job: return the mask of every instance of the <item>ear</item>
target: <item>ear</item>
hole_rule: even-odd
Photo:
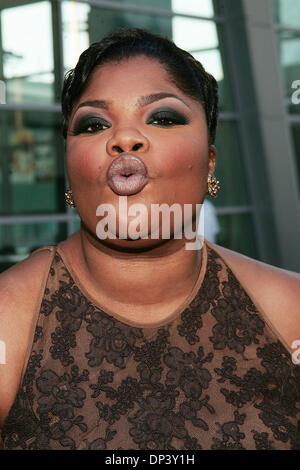
[[[215,168],[216,164],[217,152],[216,148],[214,145],[210,145],[209,148],[209,159],[208,164],[209,172],[212,176],[213,175]]]

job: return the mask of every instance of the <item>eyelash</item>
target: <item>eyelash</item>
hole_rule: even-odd
[[[98,129],[98,130],[94,132],[92,131],[88,131],[88,128],[101,125],[102,126],[103,126],[107,125],[98,118],[91,118],[85,119],[85,118],[79,121],[79,122],[71,133],[73,135],[78,135],[82,133],[92,134],[98,132],[102,131],[104,129]]]
[[[174,125],[181,125],[188,124],[188,120],[183,116],[180,116],[182,115],[176,113],[176,114],[164,111],[159,111],[161,112],[157,112],[152,116],[152,120],[150,120],[151,125],[152,124],[156,121],[161,120],[161,121],[165,120],[173,122],[173,124],[169,125],[158,126],[160,127],[171,127]]]
[[[176,114],[164,111],[160,111],[153,114],[149,121],[146,123],[153,124],[158,121],[168,121],[173,123],[171,124],[154,124],[160,127],[172,127],[175,125],[181,125],[188,124],[188,120],[183,116]],[[99,129],[95,131],[88,131],[88,128],[92,128],[94,126],[105,126],[110,127],[106,123],[102,121],[98,118],[89,118],[87,119],[83,118],[75,127],[71,134],[76,136],[82,133],[91,134],[104,131],[103,129]]]

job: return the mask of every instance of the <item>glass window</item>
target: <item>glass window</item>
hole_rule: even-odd
[[[203,20],[198,20],[198,19],[175,16],[172,21],[172,38],[179,47],[190,52],[196,52],[216,49],[218,46],[218,40],[215,22]]]
[[[249,205],[249,197],[240,144],[237,126],[235,122],[225,121],[220,120],[218,125],[216,137],[217,159],[215,175],[220,182],[220,186],[221,188],[217,198],[213,202],[218,206],[232,206]]]
[[[88,21],[90,10],[90,6],[87,4],[80,3],[76,1],[64,1],[62,4],[62,15],[63,37],[63,47],[65,71],[75,67],[80,54],[89,47],[89,36]]]
[[[230,214],[226,215],[221,215],[217,217],[220,225],[220,231],[217,237],[217,244],[246,255],[252,258],[260,259],[259,258],[254,230],[253,218],[251,214]]]
[[[207,17],[211,17],[214,16],[214,9],[212,0],[188,0],[190,1],[182,0],[172,0],[171,10],[177,13],[196,15]],[[162,6],[163,4],[165,2],[162,2]]]
[[[3,78],[6,84],[7,103],[31,102],[38,103],[51,103],[54,99],[53,49],[52,40],[51,9],[50,2],[46,1],[42,1],[36,3],[9,8],[2,10],[1,15],[2,44],[3,62]]]
[[[295,34],[288,31],[280,31],[278,36],[279,38],[280,60],[282,76],[283,81],[285,98],[287,107],[290,113],[300,113],[300,103],[297,104],[293,97],[297,96],[297,103],[300,97],[299,86],[297,88],[293,88],[293,83],[300,80],[300,57],[299,53],[300,49],[300,34]]]
[[[176,13],[193,15],[206,17],[210,17],[214,16],[213,0],[154,0],[123,0],[123,3],[134,4],[140,6],[144,6],[149,8],[153,7],[163,9],[170,10]]]
[[[272,0],[272,5],[274,21],[280,24],[293,27],[300,28],[300,4],[299,0]]]
[[[64,199],[64,158],[63,139],[61,135],[61,116],[57,113],[26,111],[15,110],[17,111],[0,111],[0,126],[3,131],[0,135],[0,152],[1,156],[0,165],[0,214],[10,215],[15,214],[45,213],[62,212],[66,210]]]
[[[33,251],[42,246],[53,245],[63,240],[67,237],[66,226],[65,222],[46,222],[42,223],[27,223],[8,225],[0,225],[0,272],[3,271],[15,263],[20,261],[28,256]]]

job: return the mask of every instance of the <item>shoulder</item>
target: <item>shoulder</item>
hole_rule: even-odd
[[[2,422],[10,406],[18,388],[30,336],[34,316],[43,282],[47,275],[47,271],[52,258],[52,248],[41,250],[32,254],[25,260],[17,264],[0,274],[0,338],[2,350],[2,355],[0,363],[0,423]],[[5,390],[5,394],[1,394],[1,390]]]
[[[279,334],[284,341],[286,346],[291,352],[293,349],[292,343],[300,340],[300,274],[298,273],[272,266],[215,244],[206,243],[220,255],[239,281],[257,308],[262,314],[268,322]]]
[[[15,306],[18,304],[26,306],[32,304],[34,301],[34,295],[40,285],[45,273],[45,270],[50,260],[52,251],[52,247],[46,247],[40,251],[39,250],[33,253],[27,258],[0,274],[0,319],[5,315],[5,311],[4,307]]]

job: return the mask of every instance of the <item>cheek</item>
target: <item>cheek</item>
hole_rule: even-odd
[[[206,192],[208,168],[208,144],[205,138],[201,139],[190,135],[185,138],[178,141],[169,147],[169,152],[165,147],[165,158],[163,162],[163,174],[166,183],[163,189],[166,202],[176,202],[188,204],[198,203],[202,203],[204,197]]]
[[[79,146],[75,149],[75,147],[67,149],[67,170],[70,181],[75,183],[76,180],[79,180],[81,185],[88,184],[92,182],[96,181],[99,176],[100,169],[100,163],[99,159],[95,157],[95,151],[89,148],[85,145]]]
[[[162,167],[170,177],[188,181],[189,177],[193,180],[201,180],[203,176],[206,178],[208,170],[208,146],[205,139],[196,139],[191,136],[187,136],[186,138],[175,141],[174,144],[163,149],[164,157],[161,161],[163,162]]]

